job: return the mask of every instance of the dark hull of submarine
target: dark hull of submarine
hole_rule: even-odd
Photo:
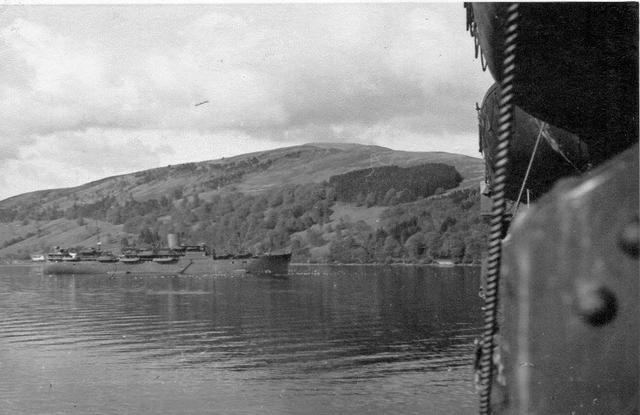
[[[514,138],[510,144],[505,192],[508,199],[516,201],[519,195],[524,200],[525,190],[532,201],[550,190],[558,178],[582,173],[588,169],[591,161],[586,143],[574,134],[545,122],[527,113],[519,107],[515,107],[515,117]],[[494,167],[496,158],[498,139],[498,118],[500,89],[498,84],[494,84],[486,93],[478,113],[479,129],[479,145],[485,159],[487,182],[492,184],[495,173]]]
[[[527,186],[538,198],[533,205],[516,216],[502,245],[500,277],[497,346],[491,360],[493,371],[490,407],[495,414],[639,414],[639,331],[640,327],[638,245],[639,234],[638,97],[638,3],[519,3],[517,10],[513,89],[516,108],[508,167],[506,197],[514,200],[526,174],[531,156],[535,156]],[[497,83],[503,80],[504,43],[510,3],[475,3],[467,5],[468,27],[482,51],[483,58]],[[488,92],[479,115],[482,147],[487,163],[490,189],[495,163],[495,132],[481,122],[497,123],[497,114],[489,108],[498,104],[498,90]],[[543,140],[537,154],[532,153],[540,128],[527,128],[531,124],[547,123],[558,147],[564,149],[564,157]],[[569,168],[561,161],[572,152],[571,163]]]
[[[637,141],[638,137],[638,3],[553,3],[521,3],[518,10],[519,14],[515,64],[517,71],[514,86],[516,104],[530,115],[580,136],[590,147],[591,159],[597,164],[619,153]],[[504,34],[509,3],[467,3],[468,26],[477,40],[492,76],[499,82],[502,78]]]

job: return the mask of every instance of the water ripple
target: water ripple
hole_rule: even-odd
[[[47,277],[32,273],[0,272],[0,349],[5,380],[0,380],[0,412],[15,414],[42,413],[68,413],[70,402],[84,402],[85,413],[206,413],[214,402],[222,404],[226,413],[254,413],[256,408],[270,408],[265,413],[417,413],[449,408],[449,413],[472,413],[474,398],[471,380],[473,340],[479,332],[477,274],[465,271],[443,278],[424,273],[356,268],[307,269],[303,267],[286,279],[207,277]],[[31,391],[34,385],[56,399],[35,398]]]

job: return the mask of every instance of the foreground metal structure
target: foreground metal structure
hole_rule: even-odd
[[[514,221],[504,247],[502,302],[503,314],[501,353],[505,382],[497,385],[499,398],[493,404],[507,413],[528,414],[574,413],[579,414],[637,414],[639,385],[638,366],[640,361],[638,328],[640,327],[638,249],[638,146],[634,147],[583,177],[561,181],[556,188]]]
[[[480,413],[521,414],[637,414],[640,385],[638,330],[640,326],[638,248],[638,3],[474,3],[466,4],[468,29],[476,40],[476,51],[499,84],[499,93],[490,91],[479,111],[481,141],[488,167],[488,188],[493,200],[485,294],[485,326],[479,363]],[[530,209],[518,212],[509,228],[510,210],[504,209],[506,201],[519,199],[526,188],[538,199]],[[544,130],[551,139],[539,147]],[[540,128],[527,128],[531,121]]]

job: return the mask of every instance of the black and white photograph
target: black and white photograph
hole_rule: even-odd
[[[455,415],[638,414],[640,409],[639,130],[638,2],[255,2],[8,1],[0,3],[0,415],[305,415],[450,414]]]

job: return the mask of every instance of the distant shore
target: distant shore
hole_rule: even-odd
[[[457,267],[480,267],[482,264],[473,264],[457,263],[441,261],[437,263],[403,263],[399,262],[389,263],[291,263],[290,266],[346,266],[350,267],[355,266],[365,266],[369,267],[378,266],[376,267],[385,266],[392,266],[396,267],[401,266],[415,267],[418,266],[420,267],[425,266],[442,268]],[[38,266],[42,264],[42,262],[23,261],[19,261],[0,261],[0,266]]]
[[[467,264],[459,263],[461,264],[451,263],[402,263],[398,262],[396,263],[291,263],[290,266],[426,266],[443,268],[454,267],[480,267],[482,264]]]

